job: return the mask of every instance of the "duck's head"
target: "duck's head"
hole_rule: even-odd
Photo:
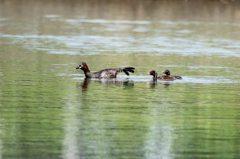
[[[77,69],[88,70],[88,67],[86,63],[84,62],[80,63],[76,68]]]
[[[171,75],[170,70],[166,69],[166,70],[161,73],[163,73],[167,75]]]
[[[158,73],[157,75],[157,72],[154,70],[151,71],[146,74],[152,75],[153,77],[157,77]]]

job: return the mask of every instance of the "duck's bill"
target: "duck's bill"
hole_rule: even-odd
[[[81,69],[82,67],[82,65],[78,65],[80,66],[76,67],[76,69]]]

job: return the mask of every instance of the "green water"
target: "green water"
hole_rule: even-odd
[[[0,2],[0,110],[0,158],[85,158],[89,159],[98,158],[146,158],[150,159],[171,158],[240,158],[240,82],[239,45],[240,21],[237,15],[239,2],[210,2],[201,3],[200,7],[194,11],[191,7],[200,5],[195,2],[170,1],[153,1],[125,2],[111,1],[111,3],[104,1],[98,2],[76,1],[72,0],[68,3],[60,2],[56,4],[52,1],[47,2],[43,1],[35,2],[22,1]],[[136,72],[127,77],[123,72],[115,80],[85,80],[82,71],[74,69],[82,61],[87,62],[91,70],[96,71],[106,68],[114,68],[132,66],[136,68]],[[153,82],[147,72],[154,69],[160,73],[167,68],[174,74],[183,76],[183,80],[168,82]],[[214,8],[212,12],[201,12],[201,6],[206,9],[206,5]],[[218,9],[226,12],[225,16],[219,14]],[[185,7],[184,13],[180,10]]]

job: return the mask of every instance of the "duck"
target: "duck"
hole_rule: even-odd
[[[153,70],[147,73],[148,74],[153,76],[153,80],[175,80],[172,78],[170,78],[165,75],[158,76],[158,75],[157,71]]]
[[[164,74],[170,78],[171,77],[173,77],[175,79],[179,79],[179,80],[183,78],[180,76],[171,75],[170,70],[166,69],[167,70],[163,71]]]
[[[153,80],[159,80],[172,81],[176,79],[182,79],[182,77],[180,76],[171,76],[170,70],[166,69],[168,70],[163,71],[163,72],[165,75],[158,76],[158,73],[154,70],[151,71],[146,74],[148,74],[153,76]]]
[[[84,73],[86,78],[94,78],[103,79],[101,78],[107,79],[116,78],[118,73],[120,72],[124,72],[125,74],[129,76],[129,72],[134,73],[134,69],[136,68],[132,67],[116,68],[110,68],[101,70],[97,72],[92,73],[89,68],[87,64],[85,63],[87,62],[81,62],[76,68],[76,69],[80,69],[83,70]]]

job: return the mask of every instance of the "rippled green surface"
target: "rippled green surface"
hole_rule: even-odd
[[[90,2],[86,1],[77,2],[72,0],[67,3],[51,1],[40,1],[36,4],[28,1],[0,1],[0,109],[0,158],[85,158],[89,159],[98,158],[147,158],[151,159],[166,158],[239,158],[240,142],[240,108],[240,81],[239,46],[240,20],[238,15],[239,7],[239,2],[224,1],[220,2],[154,1],[140,1],[136,2],[122,1],[94,1]],[[136,72],[128,77],[122,73],[115,80],[85,80],[82,71],[75,69],[78,63],[83,61],[87,62],[92,71],[97,71],[101,69],[131,66],[136,67]],[[183,80],[171,82],[153,82],[147,72],[154,69],[160,73],[167,68],[174,74],[183,76]]]

